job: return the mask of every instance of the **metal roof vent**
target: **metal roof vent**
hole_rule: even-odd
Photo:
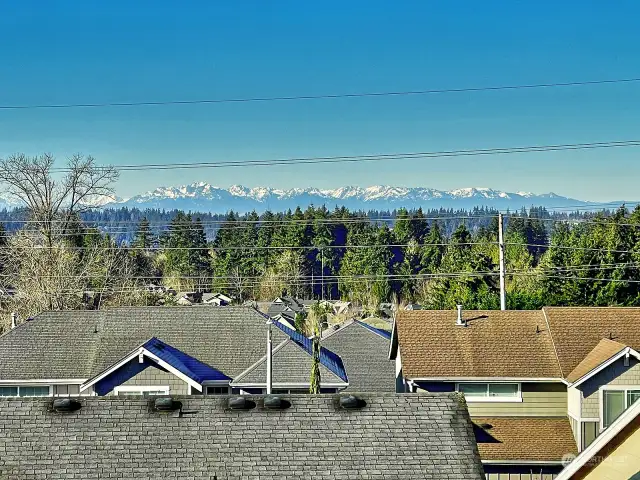
[[[276,410],[277,409],[281,410],[289,408],[292,404],[286,400],[285,400],[278,396],[271,395],[264,398],[264,408],[268,409],[272,409]]]
[[[358,409],[362,408],[366,406],[366,401],[353,395],[344,396],[340,397],[340,406],[344,409]]]
[[[80,409],[81,405],[79,401],[69,398],[58,398],[53,401],[53,409],[57,412],[72,412]]]
[[[251,400],[243,396],[229,398],[228,403],[228,408],[232,410],[249,410],[255,408],[256,404]]]
[[[176,410],[181,408],[181,403],[173,400],[171,397],[159,397],[154,400],[154,406],[155,410],[163,412],[168,412]]]
[[[466,322],[463,319],[463,305],[457,305],[457,316],[456,325],[459,326],[466,326]]]

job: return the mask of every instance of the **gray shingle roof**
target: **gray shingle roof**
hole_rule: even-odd
[[[283,384],[301,383],[308,384],[310,378],[312,359],[301,347],[291,340],[287,340],[281,345],[274,347],[272,359],[272,365],[273,373],[272,381],[274,385]],[[266,376],[266,358],[263,358],[260,362],[244,374],[234,379],[234,385],[246,385],[258,383],[264,383]],[[321,384],[344,384],[344,381],[324,366],[320,364]]]
[[[80,311],[46,312],[0,337],[0,379],[40,379],[89,378],[105,369],[150,338],[156,337],[233,378],[265,355],[266,341],[265,317],[249,307],[226,307],[222,309],[213,309],[207,306],[191,307],[126,307],[100,311]],[[288,338],[279,330],[273,329],[274,344],[278,344]]]
[[[280,411],[264,410],[260,397],[253,397],[258,405],[250,411],[234,411],[227,408],[226,397],[180,397],[186,414],[179,416],[152,411],[150,400],[137,397],[100,397],[80,398],[82,408],[72,413],[52,412],[50,399],[0,399],[0,478],[40,479],[45,478],[84,479],[90,478],[207,479],[286,479],[314,478],[321,479],[416,479],[481,480],[483,476],[471,423],[464,403],[455,394],[371,395],[363,394],[367,404],[362,410],[342,410],[335,395],[305,396],[284,396],[292,402],[289,409]]]
[[[335,353],[341,357],[349,378],[349,391],[385,392],[395,392],[395,363],[388,359],[390,340],[360,324],[358,321],[348,323],[336,330],[328,332],[322,340],[322,346]]]

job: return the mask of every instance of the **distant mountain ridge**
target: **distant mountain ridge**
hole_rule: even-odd
[[[506,192],[489,188],[462,188],[447,191],[421,187],[400,187],[381,185],[366,187],[348,186],[331,189],[305,188],[281,189],[266,187],[257,187],[251,188],[239,185],[234,185],[228,188],[220,188],[204,182],[174,187],[163,187],[126,199],[117,199],[102,206],[113,208],[123,206],[142,209],[150,208],[222,213],[232,210],[240,213],[244,213],[254,210],[261,212],[266,210],[281,211],[298,207],[305,208],[310,205],[318,206],[323,205],[331,209],[337,206],[344,206],[352,210],[386,210],[403,207],[410,208],[438,208],[471,209],[482,206],[514,210],[535,205],[551,209],[571,206],[592,205],[592,203],[558,195],[554,193],[538,194],[527,192]]]

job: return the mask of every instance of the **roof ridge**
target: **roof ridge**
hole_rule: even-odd
[[[546,324],[554,351],[555,356],[558,366],[560,373],[561,378],[565,379],[566,377],[562,368],[562,365],[560,361],[556,344],[553,333],[551,329],[547,314],[545,310],[546,307],[543,307],[541,310]]]

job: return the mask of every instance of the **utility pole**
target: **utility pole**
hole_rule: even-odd
[[[267,344],[266,367],[266,394],[269,395],[272,393],[272,327],[273,321],[270,317],[266,322],[267,326]]]
[[[501,310],[506,310],[506,297],[505,274],[505,248],[503,230],[503,217],[502,213],[499,213],[498,218],[498,233],[499,255],[500,286],[500,298]]]

